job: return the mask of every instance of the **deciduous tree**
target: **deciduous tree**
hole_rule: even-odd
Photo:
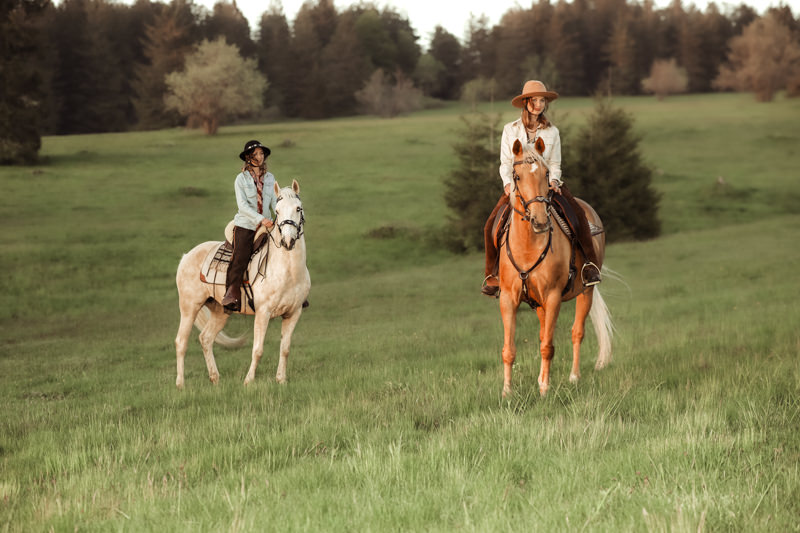
[[[663,100],[664,97],[670,94],[683,93],[687,91],[688,83],[688,78],[685,69],[677,65],[677,61],[673,58],[666,60],[655,60],[651,68],[650,76],[642,81],[642,87],[647,92],[655,94],[658,100]]]
[[[165,102],[168,109],[174,109],[184,116],[199,121],[207,134],[215,134],[220,124],[230,118],[255,113],[262,109],[263,104],[262,97],[268,81],[257,71],[256,59],[242,59],[236,46],[227,44],[223,37],[213,41],[204,40],[198,47],[196,51],[187,57],[184,71],[171,73],[166,77],[167,93]]]
[[[730,53],[728,57],[728,64],[722,67],[714,85],[719,88],[729,88],[741,91],[753,91],[758,101],[770,101],[776,91],[786,88],[789,81],[798,76],[800,69],[800,43],[794,38],[790,29],[781,22],[775,14],[772,13],[764,17],[757,19],[744,29],[742,35],[733,38],[730,43]]]

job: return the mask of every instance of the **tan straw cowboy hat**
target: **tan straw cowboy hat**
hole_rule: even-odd
[[[523,108],[525,99],[533,97],[541,96],[550,101],[557,99],[559,95],[556,92],[548,91],[546,87],[542,82],[535,80],[529,80],[524,85],[521,94],[512,99],[511,103],[514,107]]]

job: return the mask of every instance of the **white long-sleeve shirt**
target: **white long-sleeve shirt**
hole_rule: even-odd
[[[500,163],[499,171],[504,187],[513,183],[513,164],[514,160],[513,147],[515,140],[519,140],[524,145],[529,143],[526,130],[520,117],[504,126],[500,149]],[[557,181],[559,185],[563,183],[561,179],[561,147],[559,129],[551,124],[548,128],[537,130],[535,136],[530,140],[530,144],[541,138],[545,144],[545,149],[542,155],[549,167],[549,181]]]

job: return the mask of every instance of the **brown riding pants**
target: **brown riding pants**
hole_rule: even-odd
[[[599,266],[593,245],[591,231],[585,213],[569,190],[565,185],[560,185],[561,195],[569,202],[577,216],[579,224],[576,230],[576,237],[583,251],[587,262],[591,262]],[[498,250],[495,246],[492,229],[496,217],[503,207],[509,203],[509,195],[503,194],[490,215],[484,227],[485,250],[486,254],[485,271],[485,276],[496,276],[498,272],[499,256]]]
[[[233,241],[233,251],[231,261],[227,271],[226,280],[226,289],[232,286],[238,288],[242,288],[244,273],[252,256],[255,231],[244,228],[238,226],[234,226]]]

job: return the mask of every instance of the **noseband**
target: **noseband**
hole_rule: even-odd
[[[305,221],[303,208],[298,205],[297,210],[300,214],[300,222],[298,223],[293,220],[288,218],[281,221],[276,224],[281,238],[279,245],[276,241],[276,246],[283,246],[288,250],[292,250],[295,244],[304,233],[304,223]],[[290,245],[292,246],[287,245],[282,236],[282,228],[286,225],[293,226],[297,231],[297,239]],[[276,200],[276,210],[277,208],[277,204],[284,198],[280,195]]]
[[[515,194],[522,204],[524,212],[520,211],[512,204],[512,209],[521,216],[523,220],[531,223],[532,229],[535,233],[543,233],[551,230],[552,225],[549,213],[552,199],[553,191],[549,190],[547,196],[537,196],[527,201],[520,191],[516,183],[522,179],[516,171],[516,166],[521,164],[530,163],[527,159],[517,161],[513,162],[513,178],[515,182]],[[545,204],[545,210],[547,218],[547,223],[543,229],[537,229],[534,225],[533,217],[529,210],[529,206],[537,202]],[[549,174],[549,168],[545,178],[546,181]]]

